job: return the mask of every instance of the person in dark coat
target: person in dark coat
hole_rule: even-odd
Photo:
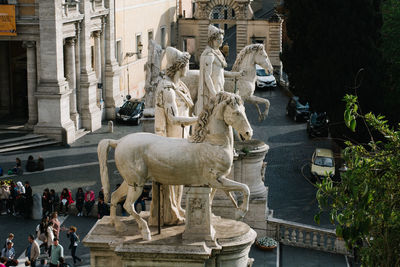
[[[107,204],[105,202],[104,204],[104,199],[99,198],[98,201],[98,219],[101,219],[103,216],[108,215],[109,215],[109,208]]]
[[[83,216],[83,212],[84,198],[85,196],[82,188],[80,187],[77,192],[76,195],[76,207],[78,211],[77,217],[78,216]]]
[[[26,218],[30,218],[32,213],[33,203],[33,196],[32,189],[30,185],[29,181],[25,181],[25,185],[24,204],[24,214]]]
[[[44,160],[43,158],[39,156],[38,159],[36,167],[37,172],[38,171],[43,171],[44,169]]]
[[[71,255],[73,259],[74,265],[75,265],[77,260],[80,262],[82,262],[82,258],[81,260],[77,255],[76,257],[76,250],[78,246],[79,240],[79,238],[77,234],[76,235],[77,228],[73,226],[71,226],[68,231],[67,236],[69,238],[70,242],[69,249],[71,249]]]
[[[28,172],[32,172],[36,171],[37,167],[36,169],[36,164],[32,155],[31,154],[28,158],[26,165],[26,171]]]

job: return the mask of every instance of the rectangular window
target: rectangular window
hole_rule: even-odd
[[[115,55],[117,61],[119,65],[120,67],[122,63],[122,53],[121,40],[117,40],[116,44]]]
[[[141,38],[141,34],[136,34],[136,48],[137,58],[139,59],[141,58],[141,54],[142,52],[143,46]]]
[[[160,28],[161,32],[161,45],[164,50],[166,47],[166,27],[164,26]]]
[[[148,31],[148,41],[155,39],[154,38],[153,34],[153,30],[149,30],[151,31]]]

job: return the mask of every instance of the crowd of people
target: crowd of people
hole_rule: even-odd
[[[0,214],[4,215],[5,214],[11,214],[15,216],[21,216],[30,217],[32,209],[33,203],[32,189],[28,180],[23,184],[19,181],[16,183],[10,180],[9,184],[4,181],[0,181]]]
[[[69,242],[68,250],[71,250],[71,254],[74,265],[82,262],[82,259],[75,255],[80,241],[77,231],[77,227],[73,226],[66,228],[61,226],[57,212],[53,212],[50,216],[44,216],[36,228],[36,236],[29,234],[28,237],[28,245],[25,251],[25,256],[27,259],[25,262],[25,266],[30,266],[35,267],[39,260],[42,266],[57,267],[66,267],[71,266],[65,262],[64,255],[64,249],[59,240],[60,236],[60,232],[65,231]],[[14,238],[14,234],[10,233],[4,244],[4,246],[1,250],[0,267],[18,266],[19,262],[15,253],[13,240]]]
[[[64,188],[59,196],[53,189],[49,190],[48,188],[45,189],[42,196],[42,206],[44,215],[48,215],[57,210],[60,215],[66,215],[69,211],[71,204],[75,203],[76,208],[78,212],[76,216],[88,216],[90,215],[95,204],[96,198],[94,191],[87,187],[85,191],[81,187],[77,189],[75,196],[75,201],[72,193],[68,188]],[[104,216],[109,214],[109,209],[108,205],[104,201],[104,194],[102,189],[98,194],[97,201],[98,199],[97,210],[98,210],[97,215],[98,218],[102,218]]]
[[[25,170],[28,172],[43,171],[44,169],[44,160],[40,155],[36,161],[33,156],[29,155],[25,166]],[[17,157],[15,160],[16,162],[14,167],[8,170],[7,174],[10,175],[14,175],[14,174],[19,176],[23,174],[24,170],[23,171],[22,163],[21,159]],[[0,176],[3,176],[4,174],[3,168],[0,165]]]

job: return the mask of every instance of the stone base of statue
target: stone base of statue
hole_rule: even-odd
[[[155,123],[154,114],[154,108],[145,108],[143,112],[143,117],[141,118],[142,130],[144,132],[154,133],[154,121]]]
[[[218,217],[211,218],[212,225],[215,230],[214,238],[216,246],[209,246],[206,241],[202,241],[185,239],[185,225],[171,226],[162,227],[160,236],[157,231],[157,227],[151,227],[152,241],[146,241],[143,240],[135,220],[131,220],[127,217],[120,218],[126,224],[128,231],[121,233],[117,232],[110,222],[110,218],[107,216],[99,220],[87,235],[83,241],[84,245],[90,248],[91,262],[91,267],[101,267],[105,266],[116,267],[123,267],[144,266],[148,267],[159,266],[190,266],[212,267],[217,266],[226,267],[230,266],[245,267],[251,266],[253,260],[248,257],[250,248],[256,237],[256,233],[246,223],[228,219],[222,219]],[[146,214],[142,212],[141,215]]]
[[[266,165],[264,159],[269,150],[269,146],[260,140],[253,139],[248,141],[239,141],[235,140],[235,146],[236,154],[234,158],[234,164],[229,178],[238,182],[244,183],[248,185],[250,190],[250,201],[249,210],[243,220],[247,224],[254,228],[259,236],[266,236],[266,217],[272,212],[268,208],[268,188],[264,184],[264,180]],[[234,219],[236,216],[236,210],[232,208],[232,203],[223,192],[217,191],[212,204],[212,212],[216,215],[226,218]],[[235,195],[239,203],[242,201],[240,193]]]

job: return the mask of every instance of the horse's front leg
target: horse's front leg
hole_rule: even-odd
[[[270,105],[270,103],[268,99],[263,98],[253,95],[249,96],[251,97],[246,98],[247,101],[255,105],[258,111],[259,115],[259,121],[263,121],[268,116]],[[265,105],[265,109],[263,113],[261,113],[261,111],[259,107],[258,108],[258,104],[263,104]]]
[[[209,185],[214,188],[224,190],[225,192],[236,191],[241,191],[243,194],[243,202],[239,207],[237,215],[237,219],[243,218],[247,212],[249,207],[249,199],[250,191],[247,185],[242,183],[237,182],[229,179],[223,176],[220,176],[214,180],[209,181]]]

